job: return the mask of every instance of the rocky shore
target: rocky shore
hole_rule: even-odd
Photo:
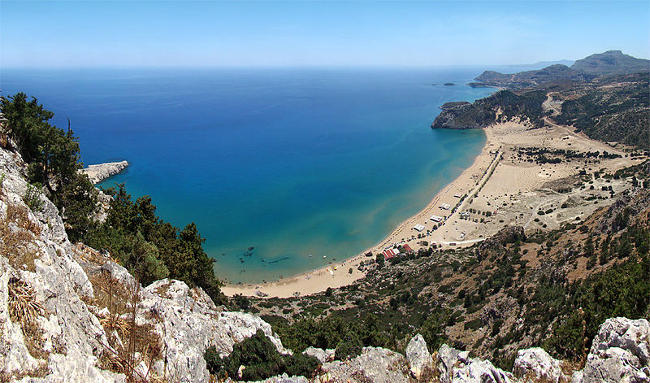
[[[90,165],[86,168],[82,169],[81,172],[85,173],[93,184],[96,184],[121,172],[129,166],[129,163],[126,161],[120,161],[118,162],[112,162]]]

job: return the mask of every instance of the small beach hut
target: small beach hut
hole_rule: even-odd
[[[425,226],[421,224],[416,224],[413,228],[419,232],[423,231],[425,228]]]
[[[435,215],[432,215],[430,218],[431,221],[436,222],[441,222],[443,219],[443,217]]]

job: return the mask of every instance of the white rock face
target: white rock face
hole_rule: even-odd
[[[518,351],[514,364],[513,372],[515,376],[523,380],[528,379],[532,381],[536,381],[550,383],[561,383],[569,380],[562,372],[559,361],[551,357],[546,351],[538,347]]]
[[[432,360],[431,355],[428,350],[427,345],[421,334],[418,334],[410,340],[405,350],[407,359],[410,367],[411,372],[416,379],[419,379],[425,371],[432,369]]]
[[[87,381],[90,376],[96,381],[120,381],[123,377],[98,369],[95,362],[103,349],[102,344],[108,340],[98,319],[82,300],[93,296],[93,289],[86,274],[73,257],[75,247],[68,241],[58,209],[42,195],[43,208],[37,212],[31,211],[22,200],[28,185],[24,178],[25,166],[19,156],[0,148],[0,170],[4,175],[0,196],[0,219],[9,220],[7,213],[9,209],[26,211],[20,224],[10,223],[6,241],[20,237],[24,238],[24,243],[12,249],[18,253],[0,254],[0,372],[9,377],[20,378],[35,374],[39,374],[39,381]],[[42,312],[38,312],[36,320],[40,333],[31,341],[25,338],[21,323],[12,321],[8,311],[9,301],[9,285],[17,283],[27,285],[33,292],[33,297],[43,308]],[[28,350],[29,343],[41,343],[44,355],[50,355],[45,359],[35,358]],[[16,254],[22,254],[27,257],[17,264]],[[29,250],[23,253],[19,252],[23,246]]]
[[[104,307],[95,307],[92,303],[96,293],[88,275],[106,273],[124,287],[135,286],[135,280],[126,269],[112,262],[97,264],[86,259],[99,252],[82,245],[74,245],[69,242],[58,209],[42,194],[43,207],[37,212],[31,211],[22,200],[28,185],[25,179],[26,166],[17,154],[0,148],[0,174],[4,174],[0,188],[0,221],[6,222],[8,209],[24,211],[24,216],[19,223],[8,223],[8,238],[0,237],[0,244],[15,238],[25,238],[25,242],[19,245],[30,251],[22,253],[0,253],[0,375],[13,380],[36,382],[125,382],[126,376],[102,369],[99,362],[103,356],[114,354],[100,320],[106,320],[110,312]],[[160,338],[166,363],[162,360],[155,361],[151,372],[143,362],[136,368],[142,375],[167,377],[167,381],[182,382],[206,382],[210,379],[203,356],[206,347],[215,346],[221,355],[230,354],[234,344],[262,330],[282,353],[288,353],[272,330],[270,325],[254,315],[242,313],[220,312],[202,289],[189,289],[185,283],[173,280],[161,280],[141,290],[136,319],[137,325],[150,324]],[[33,290],[33,298],[44,309],[38,313],[35,322],[39,332],[34,339],[26,339],[21,322],[12,320],[9,314],[9,290],[17,281]],[[127,166],[125,162],[111,167],[104,167],[98,173],[101,178]],[[275,382],[302,382],[305,378],[278,377]],[[30,351],[29,344],[36,344],[41,351],[35,357]],[[29,254],[24,260],[18,256]]]
[[[98,164],[90,165],[86,168],[82,169],[81,172],[85,173],[93,184],[96,184],[114,175],[118,174],[124,170],[130,164],[126,161],[120,161],[118,162],[113,162]]]
[[[308,347],[303,353],[303,354],[314,357],[319,360],[320,363],[324,363],[329,362],[334,360],[335,354],[335,349],[328,349],[324,350],[320,348]]]
[[[504,371],[493,366],[491,362],[472,358],[468,358],[468,353],[456,350],[444,344],[439,350],[438,355],[438,369],[440,373],[440,381],[444,383],[506,383],[515,382],[514,378],[511,373]]]
[[[582,372],[582,378],[578,376],[574,377],[574,381],[584,383],[609,382],[626,382],[630,383],[645,382],[650,382],[650,325],[647,319],[632,320],[621,317],[609,319],[601,326],[597,335],[594,340],[584,368]]]
[[[364,347],[361,355],[348,361],[337,361],[323,364],[322,369],[325,373],[322,377],[321,381],[325,382],[340,383],[354,382],[363,383],[369,382],[382,383],[398,383],[402,382],[406,383],[410,381],[407,362],[403,355],[383,348]]]

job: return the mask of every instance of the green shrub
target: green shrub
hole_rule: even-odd
[[[345,336],[337,345],[335,355],[336,359],[343,360],[352,357],[358,356],[362,352],[363,345],[357,334],[355,332],[349,331]]]
[[[238,381],[238,373],[240,366],[244,366],[241,379],[245,381],[261,380],[286,373],[290,375],[313,377],[320,364],[316,358],[300,354],[294,355],[283,355],[278,352],[275,346],[262,330],[258,330],[252,337],[234,345],[232,353],[228,356],[220,358],[214,346],[207,349],[204,355],[208,370],[212,374],[222,378],[229,377]]]
[[[23,200],[28,207],[34,212],[39,212],[42,208],[44,203],[41,199],[41,190],[40,192],[41,187],[39,184],[33,185],[28,183]]]
[[[465,323],[464,325],[464,329],[467,330],[474,330],[479,329],[482,325],[480,318],[479,318],[472,320]]]

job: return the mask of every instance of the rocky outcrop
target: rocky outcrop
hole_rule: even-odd
[[[561,362],[551,357],[546,351],[537,347],[519,351],[514,363],[513,374],[494,367],[489,361],[469,358],[467,352],[456,350],[446,345],[441,346],[437,354],[436,367],[442,383],[474,382],[478,383],[493,382],[509,382],[562,383],[571,381],[573,383],[607,383],[622,382],[633,383],[650,382],[650,323],[645,319],[632,320],[625,318],[608,319],[602,326],[594,339],[583,370],[575,371],[570,377],[563,372]]]
[[[650,324],[646,319],[632,320],[624,318],[613,318],[606,321],[600,328],[593,342],[583,371],[575,376],[573,382],[577,383],[614,382],[628,382],[633,383],[650,382]]]
[[[333,361],[335,357],[335,349],[328,349],[324,350],[320,348],[309,347],[302,353],[306,355],[315,357],[320,363],[324,363]]]
[[[479,108],[475,105],[468,102],[452,102],[444,104],[441,108],[441,112],[436,118],[431,126],[434,129],[477,129],[485,127],[494,121],[494,114],[487,110]]]
[[[0,381],[61,382],[124,382],[127,378],[119,364],[125,361],[116,357],[129,340],[122,331],[130,327],[131,309],[135,303],[135,336],[151,343],[150,354],[154,348],[160,351],[155,358],[139,352],[133,355],[136,376],[151,379],[162,377],[174,382],[206,382],[210,379],[203,356],[206,347],[215,346],[219,354],[226,355],[232,351],[234,344],[262,330],[282,353],[288,353],[268,323],[251,314],[220,311],[202,289],[191,289],[183,282],[164,279],[142,289],[128,272],[105,255],[81,244],[72,245],[68,240],[59,211],[44,195],[39,196],[43,205],[37,210],[30,209],[23,200],[27,187],[25,178],[26,166],[17,154],[0,148],[1,183],[0,188]],[[124,306],[122,311],[114,310],[118,305]]]
[[[92,183],[96,184],[117,174],[121,172],[129,166],[129,163],[126,161],[120,161],[118,162],[113,162],[98,164],[90,165],[86,168],[82,169],[81,172],[87,175]]]
[[[355,358],[345,361],[337,361],[323,364],[322,368],[324,381],[328,382],[337,383],[357,382],[360,383],[372,382],[379,383],[409,383],[409,370],[407,362],[403,355],[383,348],[365,347],[360,355]]]
[[[407,346],[405,351],[411,372],[416,379],[418,379],[426,372],[432,370],[432,362],[431,355],[428,350],[427,345],[422,335],[418,334],[411,339]]]
[[[497,233],[483,241],[479,247],[480,251],[497,248],[504,246],[510,243],[513,243],[519,240],[525,240],[526,236],[525,235],[524,228],[521,226],[507,226],[497,232]]]
[[[515,360],[514,365],[513,372],[516,377],[522,380],[529,380],[534,382],[557,383],[568,382],[568,378],[562,372],[559,361],[551,357],[546,351],[538,347],[528,349],[519,351]]]
[[[469,357],[468,352],[456,350],[446,345],[442,345],[438,352],[437,368],[440,375],[440,381],[443,383],[505,383],[514,382],[512,374],[504,371],[493,366],[491,362]]]

